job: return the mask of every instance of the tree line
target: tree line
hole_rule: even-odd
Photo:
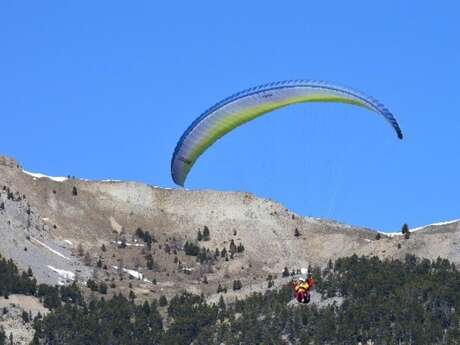
[[[142,344],[177,345],[223,344],[227,345],[246,344],[354,344],[371,342],[376,345],[405,344],[458,344],[460,340],[460,273],[452,263],[445,259],[428,260],[409,255],[403,260],[382,260],[376,257],[361,257],[355,256],[337,259],[321,269],[317,267],[312,270],[318,282],[316,289],[325,299],[333,297],[342,301],[326,306],[292,304],[292,288],[288,285],[277,290],[271,289],[264,293],[257,293],[244,300],[236,300],[229,304],[225,303],[223,297],[216,304],[208,304],[203,296],[186,293],[179,294],[168,302],[165,297],[141,304],[119,294],[109,300],[93,297],[88,301],[83,299],[79,288],[75,285],[64,287],[36,286],[36,291],[26,287],[34,278],[18,272],[13,263],[4,259],[0,260],[0,287],[12,292],[21,279],[23,288],[14,292],[34,294],[51,306],[52,311],[44,317],[38,317],[32,322],[36,332],[32,345],[45,344],[99,344],[103,345]],[[9,342],[0,330],[0,345]]]

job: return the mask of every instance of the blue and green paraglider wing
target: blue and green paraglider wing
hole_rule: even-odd
[[[222,136],[245,123],[274,110],[294,104],[308,102],[334,102],[350,104],[366,108],[381,115],[388,121],[395,131],[399,139],[404,138],[397,121],[388,109],[374,99],[354,90],[323,82],[296,80],[272,83],[263,85],[242,91],[231,96],[214,105],[194,121],[183,134],[178,142],[173,155],[171,165],[172,178],[176,184],[183,186],[190,170],[202,153]]]

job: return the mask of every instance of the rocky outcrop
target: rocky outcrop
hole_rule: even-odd
[[[21,169],[21,167],[17,161],[13,158],[6,156],[0,156],[0,165],[10,168],[17,169]]]

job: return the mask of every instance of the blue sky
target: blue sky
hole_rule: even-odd
[[[217,101],[237,91],[266,82],[299,78],[324,80],[353,87],[379,99],[396,115],[407,138],[399,142],[385,121],[372,113],[345,105],[319,104],[298,105],[270,114],[234,131],[214,145],[196,164],[187,182],[187,188],[247,191],[279,202],[300,214],[331,218],[348,223],[389,231],[399,230],[404,221],[413,227],[429,223],[459,218],[460,126],[458,84],[460,78],[459,5],[454,1],[445,1],[442,6],[433,6],[433,2],[305,1],[162,2],[144,1],[133,2],[89,1],[70,2],[56,1],[29,2],[3,1],[0,5],[0,107],[2,134],[0,153],[16,157],[28,170],[55,175],[71,175],[94,179],[110,178],[139,181],[154,185],[174,187],[170,175],[170,159],[177,140],[192,120]]]

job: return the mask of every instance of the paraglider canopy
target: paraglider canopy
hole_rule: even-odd
[[[225,99],[211,107],[195,120],[182,135],[174,151],[171,163],[171,175],[176,184],[183,186],[192,167],[202,153],[222,136],[239,126],[258,117],[274,110],[294,104],[309,102],[332,102],[345,103],[363,107],[384,117],[391,125],[400,140],[404,137],[397,121],[389,110],[376,100],[357,91],[347,88],[323,82],[300,80],[292,80],[266,84],[239,92]]]

